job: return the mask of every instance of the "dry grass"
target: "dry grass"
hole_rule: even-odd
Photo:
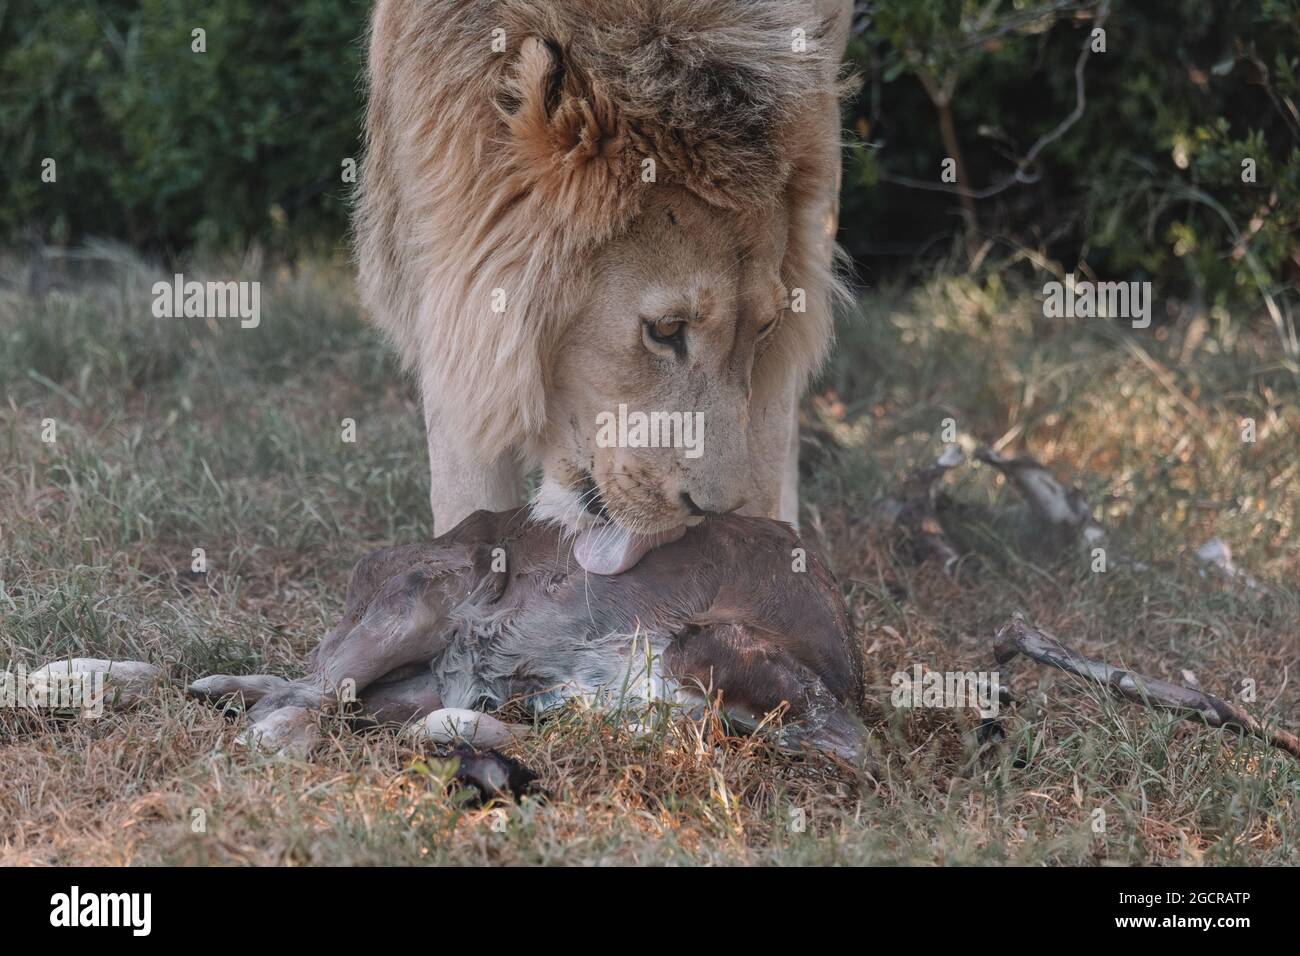
[[[515,754],[540,773],[552,800],[476,810],[445,788],[448,764],[383,732],[361,734],[331,722],[329,748],[311,764],[269,759],[231,747],[236,725],[179,693],[186,679],[215,670],[289,672],[341,609],[347,569],[368,548],[427,535],[427,476],[418,408],[374,337],[357,322],[347,267],[327,264],[263,274],[263,326],[151,318],[149,284],[162,275],[123,257],[40,298],[0,290],[0,661],[42,662],[66,654],[148,659],[168,666],[174,683],[134,711],[88,721],[0,711],[0,863],[1087,863],[1100,861],[1264,864],[1300,861],[1300,768],[1262,746],[1111,701],[1021,662],[1002,675],[1031,701],[1006,719],[1007,740],[981,752],[969,712],[889,707],[890,676],[919,662],[935,670],[989,669],[991,632],[1018,606],[1082,651],[1177,681],[1188,669],[1208,691],[1231,697],[1248,677],[1259,685],[1254,711],[1294,730],[1300,723],[1300,543],[1297,539],[1300,395],[1265,328],[1257,335],[1219,312],[1136,335],[1100,322],[1047,321],[1030,295],[1008,291],[998,276],[937,280],[907,294],[876,293],[865,302],[866,320],[846,325],[835,360],[809,409],[806,530],[829,555],[860,624],[872,691],[866,707],[887,771],[878,789],[828,759],[783,757],[758,739],[725,739],[714,722],[678,722],[650,737],[635,736],[603,715],[573,709],[547,724]],[[971,466],[949,480],[951,495],[974,506],[958,529],[974,555],[959,580],[904,562],[864,521],[868,504],[938,449],[943,419],[953,418],[964,443],[1002,441],[1046,460],[1086,490],[1118,549],[1169,564],[1150,574],[1092,573],[1085,555],[1052,553],[1026,533],[1013,496],[987,467]],[[1181,555],[1216,534],[1270,591],[1259,594],[1207,580]],[[205,548],[212,570],[202,579],[187,573],[192,548]],[[357,420],[357,444],[339,441],[343,417]],[[1240,418],[1256,419],[1258,442],[1240,441]],[[58,442],[39,440],[44,418],[56,419]],[[1091,828],[1098,807],[1106,813],[1104,833]]]

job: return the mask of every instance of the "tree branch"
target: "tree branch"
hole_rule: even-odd
[[[1155,709],[1175,711],[1188,720],[1199,719],[1210,726],[1236,729],[1300,758],[1300,737],[1283,729],[1266,727],[1239,705],[1197,690],[1127,671],[1084,656],[1060,643],[1056,638],[1032,625],[1019,611],[995,635],[995,656],[1000,666],[1021,653],[1040,663],[1060,669],[1100,686],[1115,696]]]
[[[1040,179],[1038,175],[1030,176],[1026,171],[1032,166],[1043,149],[1064,135],[1084,114],[1086,107],[1085,67],[1091,52],[1091,30],[1085,40],[1074,70],[1076,93],[1076,106],[1056,127],[1039,137],[1017,164],[1015,170],[998,182],[979,190],[973,190],[963,185],[955,185],[915,179],[882,171],[877,174],[881,181],[918,189],[947,193],[975,200],[987,199],[1019,184],[1032,184]],[[1103,26],[1109,14],[1109,0],[1102,0],[1094,22],[1094,29]]]

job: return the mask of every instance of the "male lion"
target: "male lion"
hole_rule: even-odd
[[[835,204],[839,168],[838,75],[852,4],[833,0],[378,0],[370,29],[367,143],[356,222],[362,303],[419,378],[428,434],[435,532],[445,532],[476,509],[505,510],[523,503],[522,471],[541,467],[533,512],[576,533],[575,554],[588,571],[615,575],[708,514],[734,511],[797,521],[797,399],[831,338]],[[656,428],[611,441],[601,422],[627,411],[656,415]],[[684,450],[672,425],[702,421],[703,445]]]

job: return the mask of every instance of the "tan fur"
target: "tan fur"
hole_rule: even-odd
[[[424,391],[434,467],[445,456],[444,480],[519,461],[546,466],[548,481],[564,483],[564,468],[595,465],[572,430],[591,432],[590,412],[613,401],[653,408],[655,378],[594,356],[584,370],[563,369],[563,353],[576,342],[605,355],[624,348],[641,327],[636,314],[614,315],[608,310],[640,307],[663,277],[714,287],[697,305],[712,318],[718,354],[702,356],[696,379],[729,362],[738,387],[712,395],[710,442],[722,445],[728,426],[743,429],[744,454],[710,455],[703,467],[730,469],[759,453],[763,499],[778,499],[790,443],[791,404],[831,340],[832,237],[838,168],[837,62],[843,47],[846,3],[834,0],[378,0],[370,35],[367,143],[356,222],[361,294],[367,313],[388,335]],[[760,350],[751,333],[776,311],[777,291],[806,289],[807,312],[784,316]],[[613,517],[629,526],[670,525],[669,503],[648,504],[644,521],[609,502]],[[490,472],[467,498],[509,498],[513,483]],[[658,258],[663,275],[618,273],[614,266]],[[642,460],[650,486],[663,485],[670,465]],[[668,227],[660,214],[696,223],[690,235]],[[805,31],[807,50],[792,50],[794,30]],[[699,263],[705,233],[716,262]],[[655,182],[642,181],[646,159],[654,162]],[[492,50],[496,30],[504,31],[505,52]],[[504,297],[504,312],[493,312],[494,293]],[[483,500],[472,506],[506,506],[506,501]]]

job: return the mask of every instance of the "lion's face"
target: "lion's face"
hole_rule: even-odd
[[[540,451],[545,476],[534,506],[539,514],[575,529],[603,523],[643,535],[673,530],[710,514],[737,510],[770,513],[776,503],[759,499],[749,456],[777,454],[777,450],[750,448],[749,432],[755,369],[771,345],[787,308],[787,295],[779,276],[788,226],[780,209],[751,216],[720,211],[678,189],[659,187],[627,234],[604,246],[593,261],[585,305],[554,352],[548,389],[547,426]]]

